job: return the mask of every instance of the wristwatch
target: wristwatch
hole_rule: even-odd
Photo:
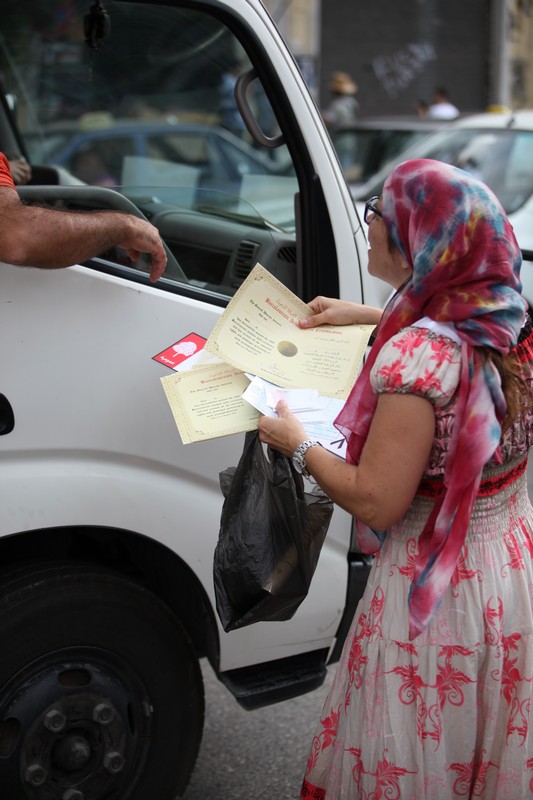
[[[306,478],[310,478],[310,474],[306,467],[305,456],[307,452],[311,447],[318,446],[322,446],[318,440],[314,439],[310,439],[302,442],[295,451],[292,456],[292,462],[296,470]]]

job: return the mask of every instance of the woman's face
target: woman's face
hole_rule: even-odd
[[[397,289],[402,285],[412,272],[411,267],[403,258],[400,252],[390,241],[386,225],[382,217],[377,213],[369,211],[367,215],[369,249],[368,254],[368,270],[369,274],[382,280]],[[381,209],[381,197],[374,206],[379,213]]]

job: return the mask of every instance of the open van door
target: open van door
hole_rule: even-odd
[[[2,7],[0,149],[10,158],[25,154],[34,169],[30,185],[17,187],[24,202],[84,210],[117,209],[144,216],[158,227],[168,252],[167,272],[155,286],[148,283],[148,264],[132,263],[118,250],[63,270],[41,270],[0,264],[0,565],[0,783],[5,798],[121,800],[169,800],[184,791],[200,745],[204,699],[198,660],[204,656],[241,703],[250,708],[309,690],[321,683],[343,619],[361,593],[352,580],[351,517],[336,508],[310,593],[292,620],[223,633],[215,612],[212,567],[222,504],[218,473],[239,460],[243,439],[236,436],[183,446],[159,381],[171,369],[157,356],[192,333],[206,339],[228,301],[258,261],[305,301],[321,293],[379,305],[382,299],[366,274],[366,241],[336,156],[314,102],[294,60],[260,0],[166,0],[162,3],[115,0],[7,0]],[[6,98],[16,97],[16,118]]]

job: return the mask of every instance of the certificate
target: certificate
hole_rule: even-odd
[[[162,384],[182,440],[184,444],[256,429],[260,413],[241,397],[250,382],[244,373],[227,364],[216,363],[197,367],[189,371],[169,375],[161,379]]]
[[[244,372],[249,372],[284,388],[314,388],[322,395],[334,398],[347,398],[362,362],[368,341],[374,326],[364,325],[347,325],[343,326],[323,325],[315,328],[301,329],[297,320],[314,315],[311,309],[258,263],[240,287],[221,316],[207,340],[205,347],[223,361]]]
[[[306,389],[305,402],[308,406],[311,393],[320,398],[318,421],[316,408],[305,408],[307,429],[320,431],[316,436],[339,455],[343,441],[332,424],[341,403],[348,396],[360,367],[373,326],[357,325],[335,326],[323,325],[316,328],[300,329],[298,320],[314,315],[310,308],[258,263],[243,283],[219,319],[201,352],[216,363],[199,363],[189,370],[164,377],[161,381],[182,440],[186,444],[255,429],[261,412],[266,413],[263,399],[257,399],[246,373],[288,390]]]

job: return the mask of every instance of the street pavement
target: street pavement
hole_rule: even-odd
[[[322,687],[304,696],[250,712],[243,710],[217,679],[205,659],[202,664],[206,697],[206,714],[204,734],[199,757],[190,784],[182,800],[297,800],[313,733],[325,698],[334,676],[336,665],[329,668],[326,680]],[[533,457],[528,472],[528,487],[530,496],[533,500]]]
[[[335,667],[330,668],[325,682],[319,689],[300,697],[253,711],[246,711],[239,706],[227,690],[217,680],[205,659],[202,664],[206,697],[206,715],[203,739],[198,760],[190,783],[182,800],[297,800],[314,731],[327,693],[334,675]]]

